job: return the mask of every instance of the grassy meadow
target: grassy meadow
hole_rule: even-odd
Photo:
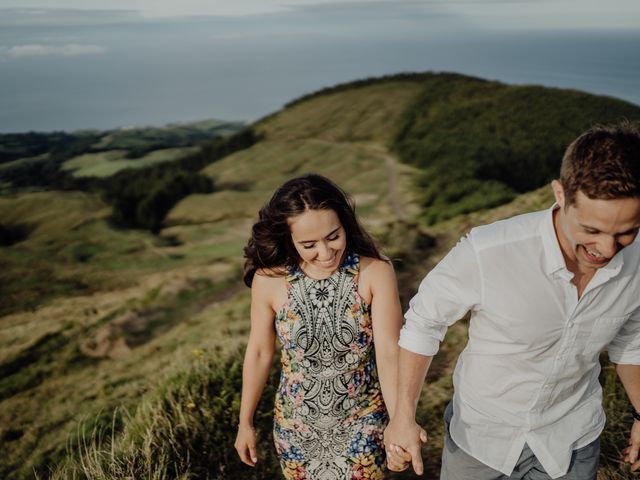
[[[538,183],[522,188],[505,183],[497,189],[508,193],[492,204],[466,194],[433,199],[450,212],[440,217],[429,214],[424,180],[446,164],[453,178],[501,182],[455,169],[468,169],[468,154],[480,165],[486,158],[473,149],[527,108],[526,98],[535,104],[545,96],[563,98],[557,108],[586,109],[603,123],[624,110],[626,117],[640,118],[640,108],[609,99],[548,89],[535,93],[496,83],[465,77],[421,74],[360,81],[305,97],[251,126],[259,139],[209,162],[191,163],[213,186],[212,191],[188,194],[171,204],[158,232],[114,223],[112,201],[99,189],[9,188],[0,198],[0,407],[0,479],[273,479],[281,477],[270,436],[274,392],[278,381],[277,358],[255,421],[260,441],[258,466],[253,470],[239,463],[233,445],[240,398],[242,352],[248,336],[250,297],[241,280],[243,247],[259,208],[283,180],[311,171],[329,176],[354,196],[360,217],[395,263],[404,307],[427,271],[473,226],[549,206],[552,200],[547,173],[539,175]],[[141,176],[150,168],[138,162],[173,164],[162,152],[194,148],[195,143],[172,146],[157,133],[128,131],[126,137],[101,137],[90,144],[105,151],[78,151],[59,164],[61,170],[108,180],[114,175],[130,175],[116,167],[121,162],[135,164]],[[424,449],[427,478],[437,478],[442,444],[442,414],[451,394],[451,375],[457,356],[466,343],[467,321],[463,319],[450,329],[430,371],[420,402],[419,419],[431,435]],[[602,379],[610,422],[604,435],[600,480],[633,478],[617,460],[630,426],[626,399],[604,355]],[[457,120],[490,98],[492,106],[473,136],[459,137],[468,144],[464,154],[451,139],[460,134]],[[137,134],[164,146],[129,159],[122,144],[135,145]],[[507,134],[536,143],[526,135],[527,125],[517,123]],[[514,163],[523,157],[512,153],[532,150],[517,145],[508,158]],[[519,99],[518,109],[509,101],[500,109],[501,95]],[[561,135],[572,136],[578,125],[563,126]],[[449,140],[436,147],[433,130]],[[550,171],[560,159],[543,158]],[[557,114],[549,105],[543,115],[552,117]],[[389,478],[417,478],[409,473]],[[462,199],[467,203],[463,210],[455,206]],[[33,150],[28,158],[47,154]]]

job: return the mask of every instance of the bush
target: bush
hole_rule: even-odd
[[[119,226],[147,229],[154,233],[158,233],[167,214],[180,200],[191,194],[212,192],[214,188],[212,180],[198,173],[203,167],[239,150],[248,148],[258,140],[252,129],[248,128],[229,137],[215,139],[202,145],[198,153],[188,155],[176,161],[153,165],[145,168],[122,170],[110,177],[101,180],[99,184],[105,200],[113,206],[112,220]]]
[[[103,441],[104,433],[97,431],[74,451],[70,452],[67,463],[55,472],[53,479],[68,479],[115,480],[125,478],[166,479],[278,479],[280,470],[272,439],[273,405],[278,376],[275,368],[263,394],[255,419],[258,441],[259,464],[253,469],[241,463],[233,446],[237,429],[242,377],[242,368],[239,354],[236,358],[223,362],[204,359],[199,359],[191,369],[178,373],[164,383],[137,411],[133,417],[125,418],[121,432],[113,435],[111,442]]]
[[[425,208],[425,217],[432,222],[447,219],[457,214],[491,207],[510,201],[516,194],[534,190],[557,177],[564,149],[580,133],[598,123],[614,123],[624,119],[640,119],[640,108],[624,101],[574,91],[531,86],[513,86],[450,74],[425,76],[423,94],[405,114],[403,123],[394,141],[393,147],[403,161],[421,168],[424,172],[419,180],[423,193],[422,203]]]

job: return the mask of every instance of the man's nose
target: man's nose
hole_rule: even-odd
[[[613,257],[617,253],[618,249],[618,243],[616,238],[612,236],[606,236],[601,239],[598,246],[600,254],[608,258]]]

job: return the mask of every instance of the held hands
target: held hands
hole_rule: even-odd
[[[256,438],[255,429],[250,425],[243,425],[239,425],[236,440],[234,445],[242,462],[252,467],[256,465],[257,461],[256,444]]]
[[[640,457],[639,453],[640,449],[640,421],[635,420],[631,430],[629,442],[629,446],[623,450],[623,462],[631,464],[631,471],[634,472],[640,469]]]
[[[396,419],[391,421],[384,432],[384,440],[387,457],[387,465],[390,471],[405,471],[412,463],[414,471],[421,476],[424,470],[421,453],[421,445],[427,442],[428,437],[426,431],[419,426],[414,420],[404,421]]]

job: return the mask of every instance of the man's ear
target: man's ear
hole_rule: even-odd
[[[562,208],[564,209],[565,205],[565,199],[564,190],[561,184],[558,180],[553,180],[551,183],[551,187],[553,191],[556,203]]]

